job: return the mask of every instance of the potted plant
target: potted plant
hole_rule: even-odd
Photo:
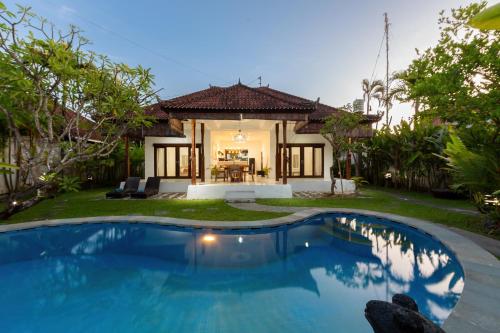
[[[271,173],[271,168],[267,166],[262,169],[263,173],[266,178],[269,177],[270,171]]]
[[[211,177],[211,178],[215,178],[217,173],[217,165],[214,165],[210,167]]]
[[[368,180],[367,182],[363,177],[353,176],[355,177],[351,177],[351,180],[354,182],[355,188],[356,195],[358,193],[360,188],[364,185],[368,184]]]

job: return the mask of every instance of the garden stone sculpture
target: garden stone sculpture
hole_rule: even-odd
[[[374,333],[446,333],[441,328],[425,317],[418,312],[418,307],[415,301],[409,296],[401,294],[396,294],[392,299],[392,303],[383,301],[373,300],[369,301],[366,305],[365,312],[365,316],[368,321],[374,330]]]

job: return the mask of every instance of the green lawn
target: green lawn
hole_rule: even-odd
[[[258,212],[236,209],[226,204],[221,200],[197,200],[193,201],[181,200],[108,200],[104,199],[106,188],[59,195],[54,199],[48,199],[29,209],[14,215],[5,223],[13,223],[36,220],[80,217],[122,215],[139,215],[162,216],[204,220],[214,220],[237,221],[267,219],[288,215],[284,213]],[[404,216],[419,218],[463,229],[485,235],[479,217],[423,205],[394,197],[394,190],[390,190],[378,188],[365,188],[358,197],[310,199],[259,199],[258,203],[270,205],[311,207],[336,207],[365,209],[396,214]],[[462,201],[435,199],[428,195],[419,193],[401,192],[402,195],[435,205],[466,209],[473,209],[469,203]],[[487,236],[500,239],[499,233]]]
[[[439,205],[452,208],[466,209],[471,210],[477,210],[473,204],[470,200],[453,200],[437,198],[433,197],[432,195],[428,193],[403,191],[399,190],[382,188],[374,188],[372,189],[390,193],[402,196],[421,201],[431,203],[429,204]]]
[[[367,188],[363,190],[358,197],[307,199],[296,198],[290,199],[261,199],[257,202],[261,204],[283,206],[350,208],[364,209],[390,213],[411,217],[418,218],[446,225],[455,227],[496,238],[500,239],[500,234],[488,235],[482,227],[480,220],[480,216],[475,216],[446,210],[413,203],[408,201],[397,199],[384,189]],[[438,199],[434,199],[430,196],[419,194],[415,194],[416,198],[425,200],[435,205],[439,204],[445,206],[465,209],[471,207],[465,202],[461,201]],[[409,193],[402,193],[409,197]],[[444,200],[448,204],[443,204]]]
[[[269,219],[283,216],[287,213],[275,213],[247,211],[236,209],[226,204],[221,200],[197,200],[193,201],[181,200],[136,200],[104,199],[106,190],[100,189],[63,194],[53,199],[47,199],[29,209],[14,215],[5,222],[10,223],[38,220],[97,216],[130,215],[164,216],[190,219],[236,221]]]

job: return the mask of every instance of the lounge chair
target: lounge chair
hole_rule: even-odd
[[[130,194],[131,198],[135,198],[142,199],[158,194],[160,185],[161,178],[157,177],[148,177],[144,190],[135,192]]]
[[[118,188],[110,192],[106,193],[106,198],[123,198],[130,195],[132,193],[137,191],[139,186],[140,181],[140,177],[128,177],[126,181],[123,189]]]

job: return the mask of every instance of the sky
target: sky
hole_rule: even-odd
[[[332,0],[328,1],[312,0],[195,1],[181,0],[177,1],[73,0],[41,0],[37,1],[17,0],[1,0],[11,9],[17,4],[31,6],[33,11],[49,20],[60,29],[72,24],[81,28],[85,37],[92,41],[91,49],[108,56],[114,61],[151,68],[161,98],[166,99],[207,88],[211,85],[228,86],[240,82],[252,86],[258,86],[260,75],[264,85],[313,100],[319,97],[321,102],[334,106],[341,106],[362,97],[361,80],[367,78],[385,79],[385,44],[377,61],[384,29],[383,12],[388,13],[390,23],[389,42],[389,72],[405,69],[416,56],[415,48],[423,50],[436,44],[440,34],[437,23],[439,11],[469,4],[471,0],[393,0],[365,1]],[[393,124],[411,116],[411,106],[396,104],[392,111]]]

